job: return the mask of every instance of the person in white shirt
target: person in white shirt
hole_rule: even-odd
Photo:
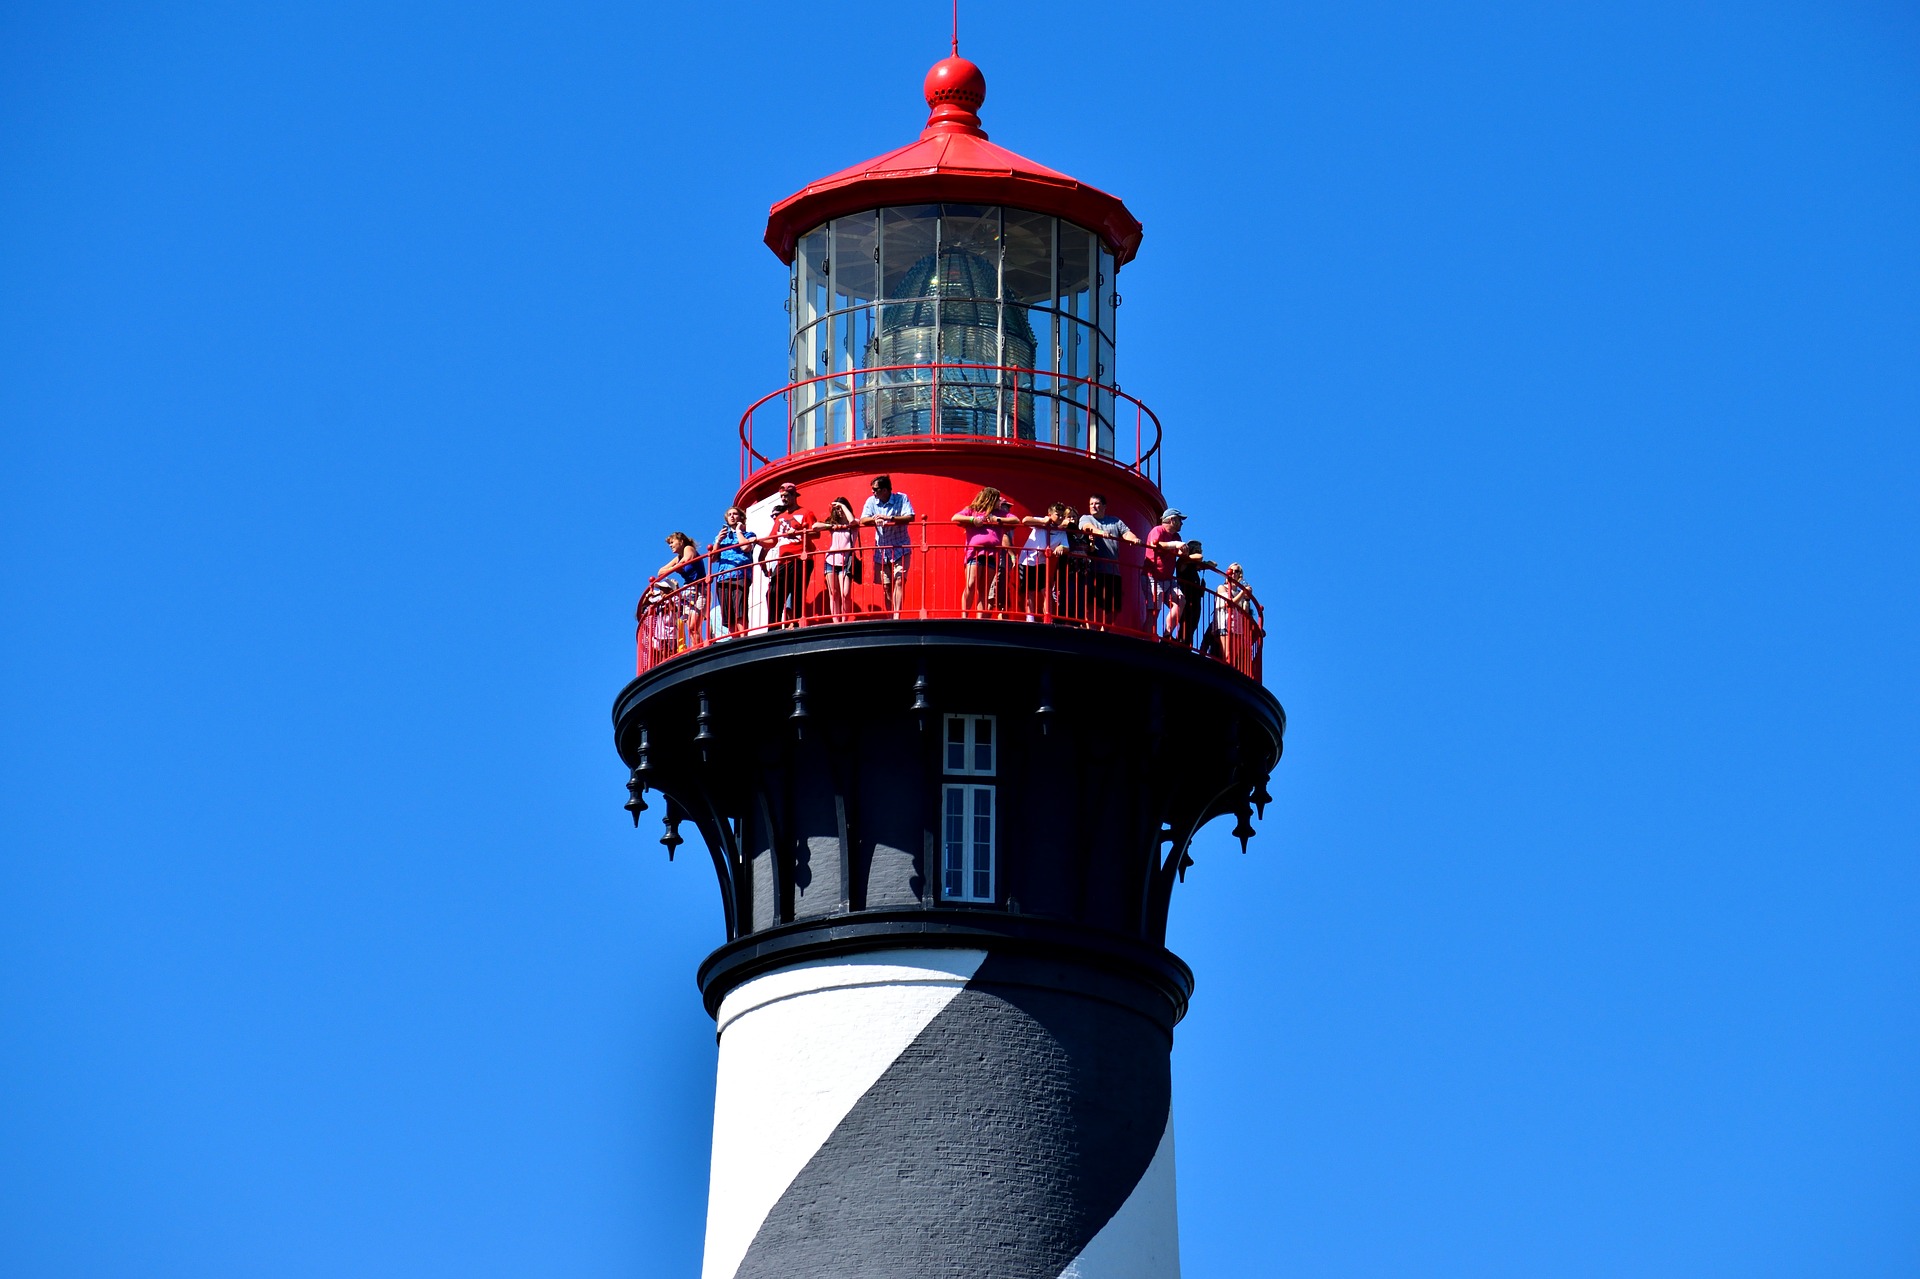
[[[875,527],[874,561],[877,581],[883,586],[887,605],[896,618],[904,606],[905,592],[912,556],[909,526],[916,517],[908,495],[893,490],[889,475],[878,475],[871,482],[871,494],[863,505],[859,523]]]
[[[1065,503],[1050,504],[1046,516],[1027,516],[1021,521],[1032,528],[1018,558],[1018,574],[1021,602],[1028,621],[1037,620],[1036,614],[1050,618],[1059,615],[1059,593],[1064,565],[1063,558],[1069,547],[1069,532],[1077,522],[1075,513]]]

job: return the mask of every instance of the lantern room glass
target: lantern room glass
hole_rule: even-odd
[[[789,447],[796,450],[867,438],[940,434],[1001,437],[1114,453],[1114,312],[1117,280],[1113,257],[1094,233],[1060,218],[997,206],[947,204],[892,207],[836,219],[800,238],[792,267],[790,372],[793,412]]]

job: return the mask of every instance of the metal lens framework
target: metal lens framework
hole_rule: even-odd
[[[1111,459],[1115,453],[1114,317],[1118,299],[1114,258],[1094,233],[1058,217],[995,206],[945,204],[894,207],[833,219],[800,238],[792,265],[789,452],[864,439],[946,434],[997,437],[1083,450]]]

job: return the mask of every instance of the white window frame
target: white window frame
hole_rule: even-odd
[[[949,776],[993,776],[997,770],[997,753],[999,737],[995,715],[947,714],[944,721],[941,745],[943,773]],[[962,726],[962,767],[953,767],[951,752],[953,744],[952,733],[956,723]],[[979,767],[979,727],[983,724],[987,727],[985,767]]]
[[[995,901],[996,878],[997,789],[994,785],[942,781],[940,896],[945,900],[989,903]]]

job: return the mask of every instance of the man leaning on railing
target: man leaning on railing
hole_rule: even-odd
[[[897,618],[904,607],[907,578],[911,567],[912,552],[909,526],[916,517],[908,495],[893,489],[890,475],[878,475],[870,483],[871,494],[861,508],[860,523],[875,528],[874,560],[877,583],[882,586],[887,608]]]
[[[1122,594],[1118,544],[1123,541],[1135,545],[1143,544],[1122,519],[1106,515],[1106,500],[1103,494],[1093,494],[1089,497],[1087,513],[1081,517],[1080,527],[1089,534],[1089,546],[1093,570],[1092,591],[1096,623],[1111,626],[1117,619]]]

